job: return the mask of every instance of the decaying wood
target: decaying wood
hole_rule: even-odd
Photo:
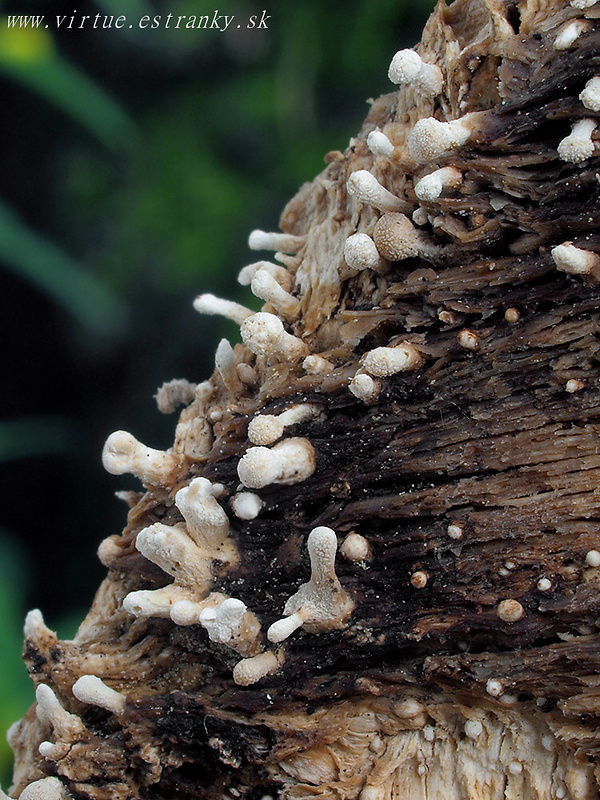
[[[35,684],[51,687],[65,714],[44,710],[44,695],[10,734],[16,757],[14,798],[76,798],[335,798],[339,800],[500,800],[590,800],[598,796],[600,739],[600,496],[599,287],[600,221],[598,159],[594,154],[563,158],[573,123],[598,115],[579,95],[600,70],[598,7],[582,0],[458,0],[436,8],[417,50],[425,62],[441,67],[442,90],[433,97],[414,82],[374,102],[363,128],[344,153],[329,153],[326,172],[301,189],[282,214],[281,229],[294,237],[278,261],[290,274],[294,300],[269,295],[264,312],[281,311],[289,344],[258,346],[243,321],[244,344],[218,350],[217,370],[208,384],[178,383],[163,405],[185,402],[172,452],[151,457],[154,471],[140,473],[148,492],[132,497],[127,527],[99,548],[109,573],[74,642],[60,642],[35,613],[26,624],[25,657]],[[269,446],[274,454],[282,441],[309,464],[300,481],[289,465],[264,485],[243,478],[250,420],[308,404],[313,407]],[[464,121],[469,137],[427,161],[415,143],[415,124],[429,118]],[[200,477],[222,486],[202,504],[228,512],[224,529],[195,527],[178,492]],[[210,639],[208,616],[228,598],[242,600],[249,615],[229,640]],[[194,563],[152,552],[152,531],[204,554],[203,591],[189,582]],[[333,530],[341,547],[328,578],[312,578],[306,540],[316,528],[316,549],[326,547],[323,527]],[[130,593],[164,588],[157,597],[196,603],[198,617],[136,609]],[[368,373],[369,353],[403,344],[415,358],[411,368]],[[415,251],[390,262],[389,233],[402,214],[414,220]],[[374,238],[379,251],[371,268],[353,268],[344,243],[357,231]],[[366,169],[399,201],[367,201],[347,179]],[[448,165],[461,173],[438,197],[422,200],[419,180]],[[119,694],[92,696],[72,687],[84,675],[96,676]],[[378,128],[394,149],[384,156],[366,141]],[[257,512],[240,513],[234,497],[241,491],[254,495]],[[565,267],[554,247],[576,246],[576,268]],[[255,656],[261,666],[243,679],[239,663]],[[361,396],[355,376],[363,374],[372,394]]]

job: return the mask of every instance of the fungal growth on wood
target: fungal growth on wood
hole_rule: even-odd
[[[24,656],[37,689],[34,707],[8,733],[17,760],[10,797],[25,800],[308,799],[379,800],[593,800],[600,784],[600,452],[600,233],[600,163],[597,146],[600,103],[600,11],[593,0],[458,0],[437,6],[416,49],[390,55],[391,93],[375,100],[359,135],[283,209],[280,232],[253,231],[249,248],[274,254],[243,269],[239,281],[266,302],[260,312],[204,294],[195,301],[199,313],[225,315],[239,324],[242,344],[220,343],[214,374],[166,384],[157,396],[162,411],[184,404],[170,451],[153,450],[122,431],[108,437],[104,464],[111,473],[133,472],[148,491],[135,498],[124,532],[101,543],[99,554],[108,574],[74,641],[58,641],[37,610],[26,619]]]

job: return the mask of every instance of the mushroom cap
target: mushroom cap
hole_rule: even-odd
[[[403,213],[393,212],[384,215],[380,218],[375,226],[373,237],[379,254],[384,258],[390,261],[399,261],[418,256],[420,249],[419,236],[412,223]]]
[[[237,470],[239,478],[243,485],[249,488],[262,488],[274,482],[280,477],[281,471],[280,460],[276,453],[266,447],[259,446],[249,448],[239,462]]]

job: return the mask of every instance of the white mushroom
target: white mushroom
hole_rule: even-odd
[[[305,403],[293,405],[278,415],[261,414],[254,417],[248,425],[248,438],[253,444],[266,446],[273,443],[281,437],[287,427],[316,418],[321,414],[321,408],[314,404]]]
[[[302,482],[311,476],[315,470],[316,460],[314,448],[307,439],[295,437],[281,441],[272,448],[262,447],[252,447],[248,449],[238,464],[238,475],[242,484],[248,488],[259,489],[274,483],[288,485]]]
[[[241,333],[243,341],[254,354],[274,358],[280,358],[286,361],[293,361],[305,357],[308,353],[308,346],[298,338],[286,332],[280,319],[273,314],[263,312],[259,312],[247,318],[241,326]]]
[[[292,319],[297,316],[300,310],[300,301],[285,290],[281,286],[273,276],[267,270],[258,269],[251,281],[251,290],[255,296],[268,302],[285,318]]]
[[[331,371],[334,367],[334,364],[328,360],[318,355],[308,355],[303,361],[302,365],[305,371],[309,374],[318,374]]]
[[[104,468],[110,473],[116,475],[131,473],[137,477],[145,484],[164,486],[169,484],[173,477],[174,472],[181,466],[181,458],[177,455],[147,447],[134,438],[130,433],[123,431],[116,431],[108,437],[103,449],[102,460]]]
[[[88,704],[100,707],[111,712],[116,715],[122,714],[126,706],[126,696],[119,692],[109,687],[98,677],[88,674],[82,676],[73,684],[72,691],[75,697],[82,702]]]
[[[199,592],[207,592],[212,584],[213,579],[210,569],[211,561],[206,552],[199,548],[189,536],[180,528],[159,523],[155,523],[138,533],[136,540],[136,547],[141,554],[176,579],[183,586]]]
[[[411,131],[408,138],[408,147],[412,156],[417,162],[425,164],[439,159],[455,149],[464,146],[470,139],[473,133],[478,116],[482,112],[474,112],[461,118],[447,122],[443,122],[431,117],[422,119],[417,122]]]
[[[63,783],[57,777],[47,777],[35,781],[31,783],[23,789],[19,796],[19,800],[67,800],[71,797]]]
[[[378,398],[381,390],[381,382],[376,380],[366,373],[362,372],[357,372],[350,381],[349,386],[350,392],[358,399],[367,404],[375,402]]]
[[[382,216],[375,225],[373,237],[378,251],[381,256],[389,261],[398,261],[419,256],[427,260],[434,260],[443,252],[443,248],[431,244],[412,223],[407,216],[401,213],[389,213]]]
[[[372,153],[377,156],[389,158],[393,155],[394,150],[394,146],[387,136],[381,130],[374,130],[369,133],[367,137],[367,145]]]
[[[83,734],[85,730],[82,720],[76,715],[66,711],[51,688],[45,684],[39,684],[36,689],[36,713],[39,720],[51,726],[57,739],[68,742],[72,742]]]
[[[186,522],[188,533],[197,545],[211,551],[220,547],[228,536],[229,530],[229,520],[224,510],[213,495],[212,484],[206,479],[201,477],[192,480],[187,486],[179,490],[175,496],[175,502]]]
[[[595,119],[583,119],[576,122],[572,128],[571,134],[561,140],[557,149],[558,155],[561,160],[571,163],[579,163],[589,158],[593,155],[595,149],[595,145],[592,139],[592,135],[597,126]]]
[[[335,558],[337,547],[337,537],[332,529],[325,527],[317,527],[310,532],[307,544],[310,558],[311,570],[310,581],[302,586],[286,603],[284,609],[284,617],[271,625],[266,633],[270,642],[278,643],[286,639],[299,627],[304,627],[308,632],[318,633],[344,627],[354,607],[354,603],[342,587],[335,572]]]
[[[261,270],[269,273],[285,291],[289,291],[293,284],[293,277],[289,271],[282,266],[268,261],[259,261],[243,267],[238,276],[238,282],[242,285],[247,286],[251,285],[252,280],[257,272]]]
[[[425,176],[419,180],[415,186],[415,193],[418,199],[424,202],[432,202],[439,198],[445,188],[456,188],[462,183],[463,177],[461,172],[453,167],[443,167]]]
[[[227,339],[221,339],[215,353],[215,367],[221,378],[226,388],[234,395],[239,392],[240,386],[240,381],[236,364],[234,351],[230,343]]]
[[[123,609],[128,613],[138,617],[152,617],[169,618],[175,604],[195,597],[195,593],[188,588],[184,588],[175,584],[170,585],[154,590],[139,590],[128,593],[123,601]]]
[[[360,202],[371,205],[381,211],[398,211],[405,208],[406,202],[397,197],[383,187],[371,172],[363,169],[352,173],[348,179],[347,184],[347,189],[349,194],[357,198]]]
[[[243,686],[252,685],[268,675],[276,672],[285,661],[285,656],[282,650],[276,651],[266,651],[250,658],[246,658],[237,663],[233,670],[233,678],[236,684]]]
[[[203,294],[196,297],[193,304],[194,309],[202,314],[209,315],[217,315],[225,317],[235,322],[236,324],[241,325],[243,321],[253,313],[251,310],[235,302],[219,298],[211,294]]]
[[[569,242],[566,242],[551,249],[551,255],[558,269],[569,274],[577,275],[590,273],[596,268],[600,266],[600,256],[593,252],[579,248]]]
[[[389,269],[389,263],[381,257],[372,238],[364,233],[356,233],[347,238],[344,245],[344,257],[348,265],[353,269],[360,271],[370,269],[381,274]]]
[[[566,24],[559,32],[554,41],[554,49],[559,51],[567,49],[571,47],[580,35],[588,30],[592,27],[592,23],[588,20],[584,20],[578,19]]]
[[[443,72],[438,66],[424,62],[413,49],[404,49],[396,53],[391,62],[388,72],[388,76],[391,82],[400,85],[416,85],[428,96],[435,96],[441,94],[443,83]]]
[[[298,252],[304,244],[306,240],[306,236],[298,236],[290,234],[277,232],[267,232],[256,229],[250,233],[248,243],[249,248],[253,250],[264,250],[281,251],[284,253],[294,254]]]
[[[423,364],[423,357],[417,348],[409,342],[405,342],[389,347],[379,347],[367,353],[363,361],[364,369],[370,374],[376,377],[386,377],[404,371],[410,371],[418,369]]]
[[[371,558],[371,546],[366,538],[352,531],[344,540],[340,548],[340,554],[349,561],[356,563],[367,561]]]
[[[234,513],[239,519],[247,520],[251,520],[256,518],[260,512],[264,504],[262,500],[257,494],[250,492],[241,492],[234,495],[231,501],[231,506]]]
[[[579,98],[586,108],[595,112],[600,112],[600,76],[596,76],[588,80],[579,97]]]

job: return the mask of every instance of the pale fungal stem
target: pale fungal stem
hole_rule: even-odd
[[[57,739],[71,743],[85,732],[84,724],[78,716],[65,710],[52,689],[47,684],[39,684],[36,689],[36,713],[39,720],[51,726]]]
[[[186,587],[199,592],[206,591],[212,584],[213,579],[210,570],[211,560],[203,550],[199,548],[187,534],[179,528],[168,526],[161,523],[155,523],[138,533],[136,541],[136,547],[141,554],[150,561],[154,563]]]
[[[280,251],[287,254],[296,254],[306,242],[306,237],[284,233],[274,232],[267,232],[256,229],[250,233],[248,241],[249,248],[253,250],[263,250]]]
[[[261,414],[254,417],[248,425],[248,438],[253,444],[265,446],[272,444],[282,436],[287,427],[317,418],[322,413],[319,405],[305,403],[292,406],[278,415]]]
[[[462,183],[463,177],[461,172],[453,167],[444,167],[429,174],[420,179],[415,185],[415,193],[418,199],[423,202],[432,202],[438,199],[445,188],[456,188]]]
[[[243,341],[254,354],[267,357],[273,359],[280,358],[285,361],[294,361],[304,357],[309,354],[308,346],[300,339],[286,332],[280,319],[273,314],[263,312],[259,312],[246,319],[240,328]]]
[[[286,268],[274,263],[267,261],[259,261],[243,267],[238,276],[238,282],[242,285],[247,286],[251,285],[252,280],[259,270],[265,271],[271,275],[284,290],[289,291],[293,284],[293,277]]]
[[[245,307],[235,302],[219,298],[211,294],[203,294],[196,297],[193,304],[194,309],[201,314],[222,316],[231,320],[240,326],[246,318],[250,316],[253,312]]]
[[[228,596],[218,592],[212,592],[203,599],[203,600],[184,598],[173,603],[170,610],[170,618],[176,625],[185,626],[200,624],[200,615],[206,608],[219,606]]]
[[[378,273],[382,273],[388,271],[390,266],[388,262],[381,257],[372,238],[364,233],[356,233],[347,238],[344,245],[344,257],[349,267],[358,271],[370,269]]]
[[[551,248],[551,255],[555,263],[558,270],[575,275],[583,275],[591,273],[595,268],[600,267],[600,256],[594,252],[582,249],[575,246],[569,242]]]
[[[82,676],[73,684],[72,689],[73,695],[81,702],[102,708],[116,715],[120,715],[124,712],[127,700],[125,695],[109,687],[98,677],[88,674]]]
[[[237,663],[233,670],[233,676],[234,682],[238,685],[245,686],[254,684],[263,678],[275,672],[282,666],[285,661],[285,655],[282,649],[275,651],[266,651],[250,658],[246,658]]]
[[[590,110],[596,112],[600,112],[600,76],[596,76],[588,80],[579,97],[579,98],[585,107]]]
[[[195,478],[187,486],[179,490],[175,496],[175,502],[184,517],[188,533],[197,545],[211,551],[218,549],[223,544],[229,533],[229,520],[226,513],[214,496],[212,490],[212,484],[206,478]]]
[[[432,117],[422,119],[417,122],[411,131],[408,138],[408,148],[413,158],[419,163],[425,164],[439,159],[448,153],[467,144],[473,133],[478,116],[482,112],[474,112],[461,118],[446,122],[442,122]]]
[[[215,367],[228,391],[235,396],[239,392],[240,388],[240,380],[237,370],[234,351],[229,341],[225,338],[220,341],[215,353]]]
[[[593,549],[588,551],[585,558],[586,564],[591,567],[595,568],[600,566],[600,551]]]
[[[387,136],[381,130],[374,130],[369,133],[367,137],[367,145],[372,153],[377,156],[389,158],[393,155],[394,150],[394,146]]]
[[[256,384],[258,380],[258,376],[255,369],[248,364],[244,362],[237,364],[236,370],[239,380],[245,385],[251,386]]]
[[[245,520],[251,520],[256,518],[260,512],[264,504],[261,498],[253,492],[241,492],[234,495],[231,501],[231,507],[236,517]]]
[[[358,563],[368,561],[371,557],[372,553],[370,544],[366,538],[352,531],[344,540],[340,548],[340,554],[346,559],[354,563]]]
[[[23,631],[25,640],[29,640],[35,642],[48,637],[56,638],[56,634],[48,628],[45,624],[42,613],[39,609],[32,609],[26,614]]]
[[[237,472],[240,480],[245,487],[254,489],[263,488],[273,483],[289,485],[304,481],[313,474],[316,464],[316,458],[314,448],[307,439],[295,437],[284,440],[270,449],[266,447],[252,447],[248,449],[238,464]]]
[[[173,379],[173,380],[163,383],[156,393],[155,397],[158,409],[161,413],[168,414],[173,413],[176,408],[181,405],[188,405],[195,397],[196,385],[184,379]]]
[[[371,375],[377,377],[387,377],[405,371],[412,371],[418,369],[423,363],[423,357],[417,348],[409,342],[404,342],[394,346],[376,348],[365,355],[363,362],[364,369]]]
[[[57,777],[47,777],[33,782],[23,789],[19,796],[19,800],[69,800],[70,795],[62,782]]]
[[[155,590],[139,590],[128,593],[123,601],[123,607],[126,612],[137,617],[154,617],[169,618],[173,607],[176,603],[191,599],[195,596],[194,592],[174,584],[169,585]]]
[[[404,49],[395,54],[390,64],[388,76],[392,83],[400,85],[417,85],[426,96],[434,97],[441,93],[443,85],[443,72],[438,66],[424,62],[413,49]]]
[[[381,185],[372,173],[367,170],[358,170],[350,175],[347,182],[347,191],[359,201],[363,203],[368,204],[383,212],[404,210],[406,202],[394,195]]]
[[[109,436],[104,446],[102,457],[103,467],[110,473],[116,475],[131,473],[137,477],[146,485],[166,486],[171,482],[174,472],[181,466],[181,458],[177,455],[147,447],[141,443],[129,433],[124,431],[116,431]]]
[[[559,158],[563,161],[571,163],[579,163],[584,161],[591,157],[594,153],[595,145],[592,139],[592,135],[597,126],[597,122],[593,119],[586,119],[578,120],[573,126],[571,133],[566,137],[560,141],[557,150]]]
[[[303,361],[302,365],[305,371],[309,374],[319,374],[331,371],[334,367],[334,364],[328,360],[318,355],[308,355]]]
[[[251,290],[255,296],[269,303],[276,309],[279,314],[288,319],[294,319],[299,313],[301,305],[299,300],[283,289],[274,277],[266,270],[258,269],[251,281]]]
[[[443,252],[444,248],[432,245],[403,213],[389,213],[381,217],[375,225],[373,236],[379,254],[389,261],[398,261],[419,256],[426,260],[434,260]]]
[[[481,341],[479,335],[474,331],[467,329],[462,329],[457,335],[457,341],[460,347],[467,350],[475,351],[480,347]]]
[[[39,754],[44,758],[51,761],[57,761],[65,757],[71,748],[71,743],[60,742],[42,741],[38,747]],[[0,800],[4,800],[2,794],[0,794]]]
[[[497,615],[500,620],[504,622],[511,623],[517,622],[523,618],[525,611],[521,603],[516,600],[511,598],[500,602],[497,608]]]
[[[337,547],[337,537],[332,529],[325,527],[317,527],[310,532],[307,544],[310,558],[311,570],[310,581],[302,586],[286,603],[284,609],[284,617],[271,625],[267,632],[267,638],[274,643],[278,643],[289,637],[298,627],[304,627],[308,632],[317,633],[343,628],[354,608],[354,603],[342,587],[335,572],[335,559]]]
[[[582,34],[590,29],[592,25],[589,20],[574,20],[563,27],[554,40],[554,49],[558,51],[568,49]]]
[[[350,381],[349,386],[350,392],[358,399],[367,404],[376,402],[381,391],[381,382],[375,379],[366,373],[362,372],[357,372]]]
[[[565,391],[568,393],[574,393],[580,391],[585,388],[585,383],[579,380],[575,379],[569,379],[565,385]]]

